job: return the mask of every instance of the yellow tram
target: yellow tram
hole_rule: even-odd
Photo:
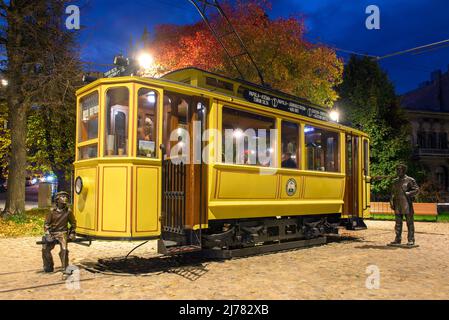
[[[161,78],[123,77],[98,79],[77,91],[77,141],[76,146],[74,211],[77,221],[77,233],[91,239],[129,240],[150,239],[164,240],[173,252],[196,250],[203,248],[226,249],[299,239],[310,239],[331,232],[337,232],[337,226],[342,224],[351,228],[363,225],[363,217],[369,216],[369,138],[365,133],[329,120],[329,109],[320,107],[300,98],[243,81],[231,79],[195,68],[186,68],[169,73]],[[270,161],[264,161],[252,156],[251,141],[258,147],[264,144],[268,151],[257,155],[267,156]],[[257,133],[262,128],[266,135],[248,137],[248,132]]]

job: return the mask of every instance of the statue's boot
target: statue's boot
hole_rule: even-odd
[[[392,242],[389,244],[394,245],[400,245],[401,243],[401,239],[397,239],[397,238]]]

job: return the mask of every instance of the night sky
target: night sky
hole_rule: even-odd
[[[272,0],[272,10],[268,14],[272,17],[288,17],[295,14],[302,14],[305,18],[307,30],[306,38],[310,41],[325,43],[333,47],[372,55],[379,56],[443,40],[449,39],[449,0],[443,0]],[[193,6],[186,0],[88,0],[84,0],[81,10],[81,22],[85,29],[81,31],[80,40],[83,61],[88,61],[100,64],[108,64],[112,62],[113,56],[121,52],[125,53],[131,37],[135,39],[140,37],[146,26],[151,33],[155,25],[167,23],[186,24],[198,21],[200,17]],[[382,67],[387,71],[399,94],[415,89],[421,82],[428,80],[432,71],[439,69],[447,72],[449,64],[449,44],[434,50],[404,55],[383,60]],[[366,7],[373,4],[381,9],[381,30],[366,30],[365,21],[368,16],[365,12]],[[89,69],[104,71],[106,67],[97,65]],[[346,53],[338,51],[338,55],[346,59],[350,56]]]

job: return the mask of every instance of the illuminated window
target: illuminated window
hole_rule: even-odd
[[[223,136],[222,149],[223,153],[222,156],[223,162],[233,164],[255,165],[262,166],[274,166],[276,154],[275,136],[271,130],[275,129],[275,119],[263,116],[229,108],[223,108],[222,120]]]
[[[306,170],[332,172],[339,172],[340,170],[339,133],[311,126],[305,126],[304,132],[305,134],[306,152]]]
[[[282,168],[298,169],[300,161],[299,146],[299,126],[298,124],[285,121],[282,121],[281,137],[282,145],[282,162],[281,164]]]
[[[158,94],[154,91],[146,88],[141,88],[138,92],[138,103],[137,126],[137,156],[142,157],[147,157],[152,158],[156,157],[157,135],[156,126],[157,120],[156,115]]]
[[[128,153],[127,147],[128,143],[128,126],[129,104],[129,90],[125,87],[114,88],[109,89],[106,94],[106,124],[105,147],[105,155],[110,156],[126,156]]]
[[[79,142],[82,142],[98,138],[98,123],[99,101],[99,97],[98,92],[94,92],[80,99],[80,117],[79,138]]]

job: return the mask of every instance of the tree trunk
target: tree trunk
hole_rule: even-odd
[[[61,191],[65,191],[71,194],[71,183],[70,179],[67,179],[66,176],[66,172],[63,170],[55,170],[54,172],[58,179],[58,192]]]
[[[18,102],[11,98],[9,103],[10,107],[9,117],[11,132],[11,151],[9,159],[9,170],[6,202],[4,214],[13,214],[23,212],[25,211],[25,190],[26,168],[26,145],[27,123],[27,111],[25,106],[17,103]]]

